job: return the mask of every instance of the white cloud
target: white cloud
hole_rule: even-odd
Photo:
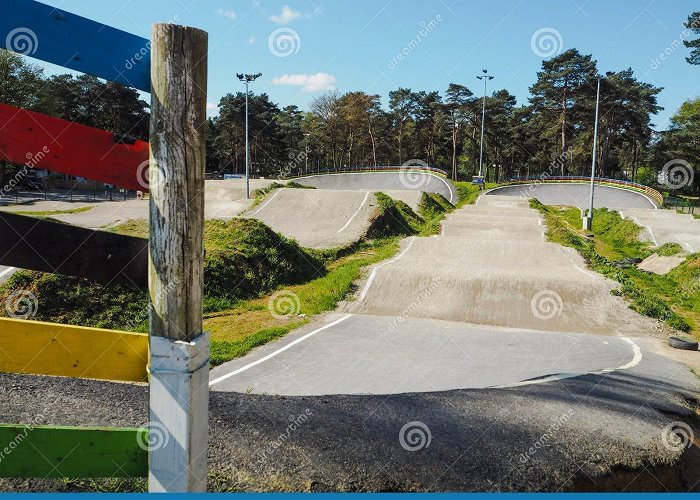
[[[303,16],[301,12],[291,9],[288,5],[284,5],[278,15],[271,15],[268,19],[273,22],[280,25],[285,25]]]
[[[237,18],[237,14],[233,11],[232,10],[228,10],[218,9],[216,13],[224,17],[234,20]]]
[[[254,36],[250,36],[248,39],[248,44],[253,44],[255,42],[256,38]]]
[[[305,92],[316,92],[335,89],[336,77],[330,74],[322,72],[314,74],[286,74],[282,76],[273,78],[272,83],[279,85],[288,85],[301,87],[301,90]]]
[[[211,102],[207,102],[206,110],[211,111],[218,109],[218,106],[215,104]]]

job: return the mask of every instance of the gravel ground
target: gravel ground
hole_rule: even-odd
[[[688,393],[653,380],[630,374],[614,374],[606,376],[591,376],[513,389],[468,390],[376,396],[281,397],[212,392],[210,406],[210,490],[263,491],[275,490],[332,491],[554,491],[580,489],[646,490],[687,490],[698,477],[698,469],[688,470],[687,459],[677,468],[683,451],[664,448],[661,429],[670,422],[693,418]],[[28,422],[40,413],[48,424],[99,426],[137,426],[147,422],[147,386],[61,378],[1,374],[0,379],[0,417],[3,422]],[[97,488],[101,484],[45,480],[0,480],[2,491],[71,491]],[[405,445],[423,444],[417,451],[406,451],[400,440],[401,429],[409,422],[421,422],[429,434],[405,434]],[[289,433],[291,419],[304,420]],[[118,486],[132,489],[133,483]]]

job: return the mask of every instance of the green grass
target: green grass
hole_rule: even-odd
[[[282,336],[308,322],[312,316],[335,309],[340,301],[347,299],[354,290],[353,285],[366,267],[392,256],[398,251],[400,237],[410,235],[433,234],[441,219],[453,207],[440,195],[423,195],[418,215],[406,204],[378,192],[376,212],[367,238],[342,248],[323,250],[304,249],[295,242],[273,231],[263,223],[253,219],[210,220],[205,222],[204,328],[212,334],[212,363],[217,364],[245,354],[251,349]],[[0,301],[4,301],[11,291],[21,288],[33,292],[39,303],[36,320],[131,331],[147,332],[148,327],[148,293],[121,285],[104,286],[79,278],[19,270],[0,289]],[[140,237],[147,236],[148,226],[146,220],[132,220],[111,229],[117,233]],[[279,292],[288,295],[295,305],[290,316],[272,315],[269,305]]]
[[[92,210],[95,206],[86,206],[78,208],[50,211],[17,211],[12,213],[23,215],[39,217],[48,217],[56,215],[60,215],[82,213]]]
[[[474,203],[481,193],[488,189],[491,189],[499,185],[496,183],[486,183],[485,189],[480,189],[478,185],[475,185],[470,182],[462,181],[454,182],[454,184],[457,188],[458,200],[456,207],[459,208],[465,205]]]
[[[241,301],[261,296],[283,285],[292,285],[311,280],[326,273],[323,262],[292,240],[280,235],[261,222],[251,219],[205,221],[204,308],[207,313],[229,308]],[[12,290],[27,289],[37,297],[39,305],[35,319],[70,324],[133,331],[147,331],[147,317],[148,295],[146,291],[133,289],[125,285],[113,284],[104,286],[85,279],[53,274],[18,270],[0,289],[0,300],[4,301]],[[114,232],[136,236],[146,236],[148,229],[146,221],[137,219],[115,227]]]
[[[648,242],[639,241],[638,237],[642,229],[630,220],[621,218],[618,212],[601,209],[594,210],[592,237],[588,237],[581,229],[580,209],[570,207],[548,207],[532,199],[531,206],[541,211],[547,226],[547,238],[551,241],[574,248],[581,254],[591,269],[620,283],[621,287],[615,292],[628,300],[632,309],[640,313],[666,322],[669,326],[700,338],[700,254],[689,255],[683,263],[665,275],[658,275],[639,270],[634,266],[627,268],[616,267],[612,263],[627,258],[645,258],[655,252],[665,255],[676,255],[682,250],[679,245],[669,244],[656,249]]]
[[[212,339],[211,358],[212,364],[216,365],[237,357],[243,356],[253,348],[285,335],[294,329],[307,323],[311,316],[335,309],[340,301],[346,299],[354,290],[354,283],[360,276],[364,268],[394,255],[399,249],[399,239],[395,237],[365,242],[359,245],[354,252],[339,259],[328,266],[328,271],[324,276],[303,284],[285,288],[281,293],[283,297],[291,297],[297,304],[288,318],[276,318],[270,314],[269,307],[274,307],[274,294],[238,304],[235,308],[215,315],[207,315],[204,323],[205,329],[211,332]]]

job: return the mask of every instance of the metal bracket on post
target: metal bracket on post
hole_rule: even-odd
[[[207,454],[196,450],[206,450],[208,422],[208,386],[210,346],[208,331],[189,342],[158,337],[150,337],[150,382],[151,392],[157,399],[152,401],[150,415],[150,442],[149,488],[151,492],[186,491],[206,491],[206,476]],[[190,456],[191,452],[199,453],[199,456]]]

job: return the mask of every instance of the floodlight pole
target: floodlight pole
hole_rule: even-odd
[[[486,91],[486,84],[488,80],[492,80],[494,77],[487,74],[487,70],[485,69],[481,71],[485,74],[477,77],[478,79],[483,80],[484,84],[484,89],[482,111],[481,135],[480,146],[479,176],[482,177],[483,155],[484,132],[485,118]]]
[[[245,191],[246,199],[250,199],[250,160],[249,137],[249,121],[248,104],[249,84],[263,74],[258,73],[256,74],[237,74],[237,78],[245,84],[246,91],[245,96],[245,182]]]
[[[583,230],[591,230],[592,227],[594,196],[595,176],[597,149],[598,127],[600,93],[601,79],[599,76],[597,84],[596,105],[594,131],[593,148],[592,161],[591,174],[590,191],[589,208],[587,216],[583,220]]]

